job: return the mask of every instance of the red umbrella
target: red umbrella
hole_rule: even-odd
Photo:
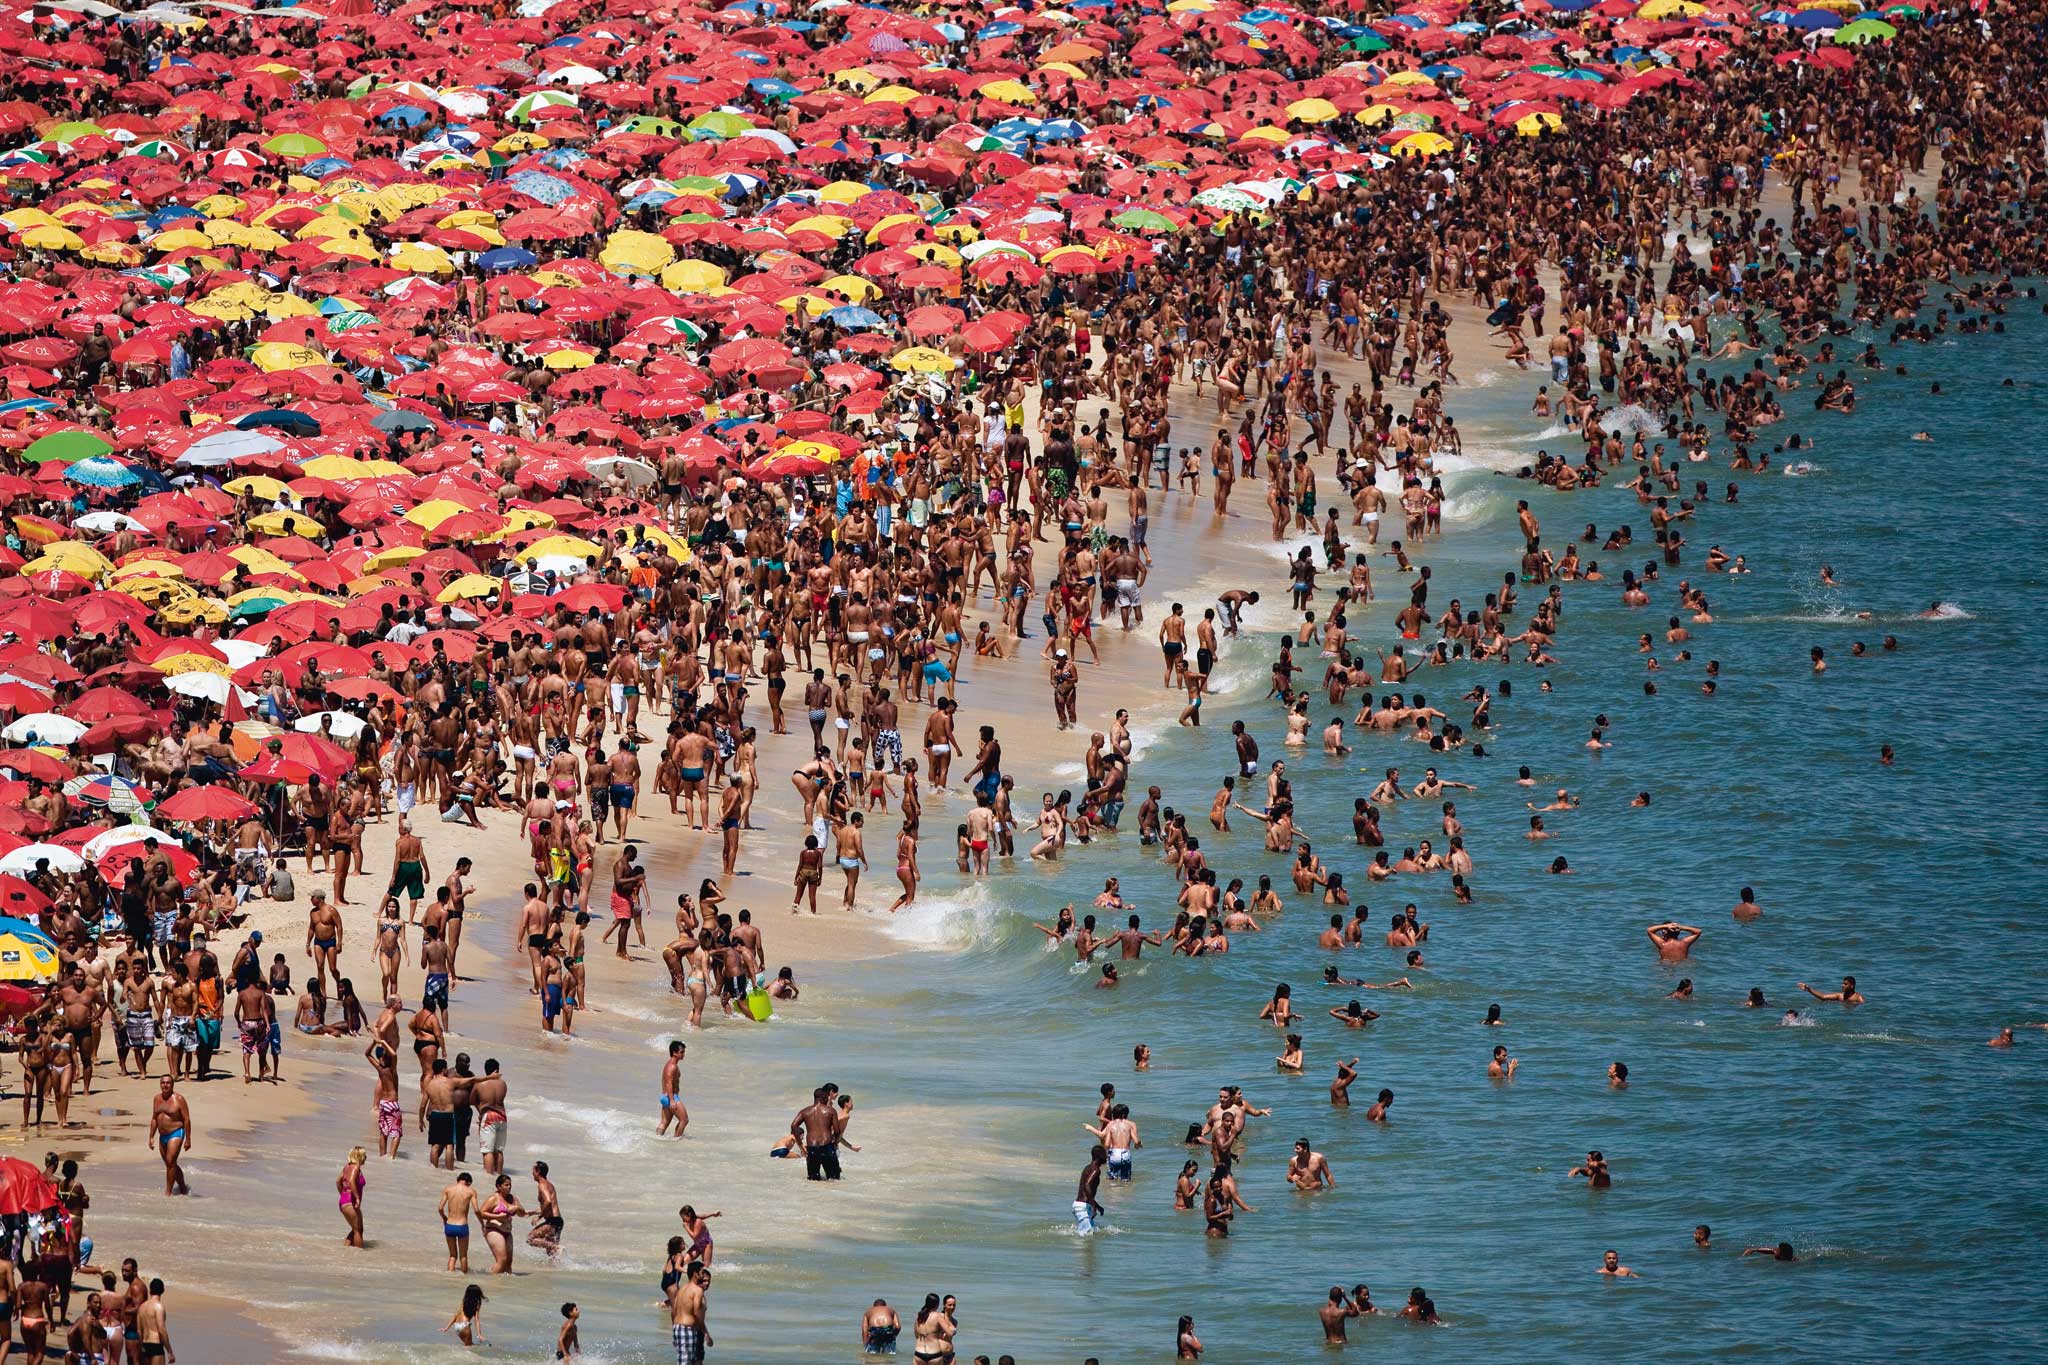
[[[36,991],[11,983],[0,983],[0,1017],[17,1018],[25,1016],[43,1003],[44,996]]]
[[[238,771],[237,775],[244,780],[272,784],[305,785],[315,771],[304,763],[271,754],[266,754]]]
[[[65,781],[76,775],[68,765],[53,756],[38,750],[15,748],[0,751],[0,768],[11,769],[23,777],[55,782]]]
[[[41,1213],[59,1204],[55,1186],[34,1164],[13,1157],[0,1157],[0,1215],[17,1215]]]
[[[39,916],[50,908],[52,903],[48,896],[28,881],[14,874],[0,874],[0,910],[20,918]]]
[[[157,813],[169,821],[192,822],[204,820],[232,820],[245,818],[258,812],[258,806],[228,788],[216,784],[186,788],[163,800],[157,808]]]

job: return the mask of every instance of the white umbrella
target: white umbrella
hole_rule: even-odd
[[[175,836],[147,825],[131,824],[115,827],[95,836],[84,844],[80,851],[86,860],[97,862],[108,852],[124,844],[133,843],[137,844],[154,837],[164,844],[179,843]]]
[[[39,860],[47,860],[50,868],[59,873],[77,872],[83,869],[85,862],[78,852],[61,845],[49,843],[34,843],[13,850],[0,859],[0,872],[24,875],[34,871]]]
[[[233,669],[239,670],[269,654],[268,647],[256,641],[236,638],[212,640],[212,647],[224,655]]]
[[[294,725],[295,730],[306,733],[320,733],[322,720],[330,721],[329,732],[338,739],[351,739],[359,735],[366,726],[366,722],[353,714],[341,711],[322,711],[303,716]]]
[[[184,696],[211,701],[217,704],[224,704],[233,685],[227,677],[200,669],[168,677],[165,683],[169,690]]]
[[[216,467],[228,465],[237,457],[267,454],[283,448],[283,442],[258,430],[244,430],[231,428],[205,436],[194,442],[177,457],[177,463],[197,467]]]
[[[602,479],[611,477],[615,472],[621,473],[628,483],[643,486],[651,486],[658,481],[658,471],[644,462],[623,456],[605,456],[590,460],[586,467],[594,477]]]
[[[90,727],[70,717],[53,712],[38,712],[20,717],[0,732],[0,737],[18,743],[42,743],[68,746],[80,738]]]
[[[110,534],[124,529],[145,530],[144,524],[119,511],[105,510],[92,512],[75,518],[72,524],[75,528],[98,534]]]

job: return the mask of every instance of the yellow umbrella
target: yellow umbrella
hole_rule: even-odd
[[[1394,144],[1393,150],[1397,155],[1416,156],[1431,156],[1451,151],[1454,145],[1449,139],[1438,133],[1418,130]]]
[[[859,91],[865,91],[882,84],[881,78],[863,68],[855,67],[832,73],[829,79],[834,84]]]
[[[454,261],[439,248],[425,243],[407,243],[398,248],[389,259],[389,264],[392,268],[420,274],[434,274],[453,273],[456,267]]]
[[[152,667],[167,676],[175,676],[195,672],[213,673],[222,676],[232,676],[234,670],[232,666],[219,659],[195,653],[185,653],[161,657],[152,663]]]
[[[837,447],[822,442],[812,441],[795,441],[774,451],[775,456],[788,456],[804,458],[814,458],[826,463],[834,463],[842,457]]]
[[[227,551],[228,556],[244,566],[248,572],[258,574],[281,574],[303,579],[303,575],[289,563],[269,550],[250,545],[237,545]]]
[[[377,459],[359,459],[336,455],[322,455],[308,461],[302,467],[302,473],[306,476],[338,482],[356,479],[370,479],[387,476],[398,477],[412,477],[411,472],[393,461]]]
[[[505,535],[529,529],[554,527],[557,523],[553,516],[534,508],[514,508],[505,513],[505,526],[501,531],[482,538],[488,540],[501,538]]]
[[[985,98],[1008,104],[1031,104],[1036,102],[1037,96],[1029,87],[1014,79],[1000,79],[982,85],[975,93]]]
[[[226,606],[213,599],[194,595],[169,604],[161,609],[164,619],[173,624],[191,624],[200,622],[221,623],[229,619],[230,611]]]
[[[676,260],[661,271],[660,280],[663,287],[676,293],[704,293],[724,286],[726,282],[726,271],[710,261],[695,259]]]
[[[863,98],[863,103],[886,103],[905,104],[917,98],[919,93],[911,87],[892,84],[871,90]]]
[[[165,579],[184,578],[185,572],[179,565],[160,559],[138,559],[121,565],[113,570],[112,578],[117,583],[136,578],[154,578]]]
[[[1356,121],[1367,126],[1376,126],[1389,122],[1403,111],[1397,106],[1386,103],[1378,103],[1361,110],[1356,116]]]
[[[1515,121],[1514,127],[1520,136],[1537,136],[1547,130],[1558,130],[1564,126],[1564,121],[1559,115],[1545,111],[1538,111],[1523,116]]]
[[[330,363],[322,353],[302,344],[281,342],[265,342],[253,348],[249,359],[261,370],[272,372],[320,366]],[[206,301],[202,300],[196,311],[200,311]]]
[[[960,264],[962,259],[958,251],[942,243],[932,242],[921,242],[911,244],[904,248],[906,254],[933,264],[957,268]]]
[[[615,273],[653,275],[659,273],[675,259],[674,246],[658,234],[623,228],[613,233],[606,243],[600,255],[600,262]]]
[[[904,224],[917,224],[923,221],[919,215],[910,213],[898,213],[885,216],[868,229],[865,235],[865,241],[871,245],[879,242],[883,233],[893,227]]]
[[[1403,70],[1387,76],[1384,83],[1395,85],[1431,85],[1435,82],[1431,77],[1419,71]]]
[[[289,495],[289,487],[283,482],[271,476],[254,475],[240,477],[223,485],[223,491],[236,496],[251,495],[269,502]]]
[[[161,609],[167,604],[197,595],[195,591],[185,584],[154,577],[134,577],[115,584],[112,589]]]
[[[437,595],[437,602],[444,604],[460,601],[481,599],[502,593],[504,585],[501,579],[478,573],[464,574],[452,582]]]
[[[434,499],[410,509],[404,516],[404,520],[425,529],[431,530],[453,517],[465,514],[473,510],[458,501],[443,499]]]
[[[59,567],[91,577],[96,577],[109,573],[114,566],[110,560],[91,545],[77,541],[58,541],[45,546],[40,558],[22,567],[21,573],[30,574],[51,567]]]
[[[627,527],[629,544],[637,548],[650,542],[659,545],[678,563],[687,564],[693,557],[686,544],[664,529],[645,523],[634,523]]]
[[[818,196],[821,201],[833,203],[851,203],[872,192],[872,187],[864,183],[845,180],[839,180],[828,183],[818,191]]]
[[[910,347],[894,355],[889,364],[898,371],[936,374],[948,372],[956,368],[957,362],[951,357],[940,351],[927,347]]]
[[[522,561],[531,562],[543,557],[564,556],[582,559],[596,557],[602,555],[603,547],[590,540],[566,535],[557,535],[544,538],[529,545],[515,556]]]
[[[204,233],[187,228],[174,230],[157,234],[147,240],[147,245],[154,249],[166,252],[189,248],[208,249],[216,243]]]
[[[267,535],[297,535],[318,536],[325,533],[325,528],[320,522],[299,512],[276,510],[251,518],[247,523],[250,528]]]
[[[23,207],[9,210],[0,214],[0,223],[11,231],[20,232],[36,226],[55,225],[59,222],[43,209],[32,207]]]
[[[1335,104],[1324,98],[1303,98],[1286,105],[1285,111],[1291,119],[1311,123],[1322,123],[1337,118],[1340,112]]]
[[[1637,11],[1637,17],[1647,20],[1657,20],[1672,17],[1691,17],[1705,12],[1705,6],[1690,0],[1650,0]]]
[[[235,195],[217,193],[203,198],[192,206],[196,211],[209,218],[234,217],[246,209],[247,205],[245,201]]]
[[[1044,61],[1041,56],[1041,65],[1036,69],[1041,72],[1058,72],[1069,76],[1075,79],[1086,79],[1087,73],[1082,69],[1071,62],[1063,61]]]
[[[83,238],[68,228],[52,224],[34,227],[21,235],[21,244],[27,248],[41,250],[75,250],[85,245]]]
[[[364,568],[372,572],[405,564],[428,553],[425,547],[400,545],[388,547],[380,550],[365,563]]]
[[[522,130],[509,134],[495,142],[492,149],[502,153],[513,154],[547,148],[550,144],[550,139],[536,132]]]
[[[1243,134],[1243,138],[1268,141],[1277,144],[1282,144],[1292,139],[1286,130],[1269,124],[1256,127]]]
[[[846,274],[842,274],[830,278],[815,286],[820,290],[834,292],[854,301],[859,302],[880,298],[884,292],[877,284],[862,277]]]
[[[568,347],[550,352],[542,358],[542,365],[549,370],[564,371],[586,368],[596,363],[594,354]]]
[[[30,932],[25,925],[23,930],[0,930],[0,982],[40,984],[52,981],[57,977],[61,965],[54,941],[39,932]]]

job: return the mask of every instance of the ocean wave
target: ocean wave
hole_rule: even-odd
[[[1785,477],[1803,477],[1827,472],[1825,466],[1809,461],[1795,461],[1782,467],[1781,472]]]
[[[1780,1019],[1780,1026],[1805,1028],[1818,1026],[1818,1020],[1809,1015],[1795,1013]]]
[[[585,1139],[587,1144],[607,1153],[624,1154],[655,1144],[653,1113],[633,1114],[606,1108],[551,1104],[535,1112],[534,1118],[543,1126],[566,1124]],[[553,1144],[531,1143],[528,1150],[545,1153]]]
[[[1652,438],[1661,437],[1667,434],[1660,420],[1653,414],[1639,405],[1629,404],[1617,408],[1601,416],[1598,424],[1601,430],[1611,434],[1632,435],[1639,433]]]
[[[1917,614],[1915,619],[1938,620],[1976,620],[1975,614],[1950,601],[1941,601],[1936,603],[1925,613]]]
[[[1505,504],[1505,499],[1494,490],[1482,488],[1453,494],[1446,498],[1442,506],[1442,516],[1445,523],[1468,524],[1486,518]]]
[[[935,896],[924,896],[895,914],[877,920],[883,933],[896,941],[916,947],[939,950],[962,950],[986,939],[995,929],[1005,912],[997,904],[990,882],[979,881],[955,891]],[[1029,836],[1020,832],[1020,844]]]

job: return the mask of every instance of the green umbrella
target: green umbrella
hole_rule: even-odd
[[[736,137],[754,126],[750,121],[739,115],[715,109],[698,116],[687,125],[692,131],[705,132],[721,138]]]
[[[264,149],[280,156],[295,158],[311,158],[326,152],[327,145],[318,139],[304,133],[285,133],[274,136],[262,144]]]
[[[1839,44],[1854,45],[1865,45],[1875,42],[1886,42],[1897,36],[1897,30],[1893,25],[1877,19],[1858,19],[1833,31],[1833,41]]]
[[[1377,52],[1387,50],[1391,45],[1385,38],[1373,33],[1365,33],[1353,38],[1344,44],[1342,50],[1365,53]]]
[[[114,447],[94,432],[81,429],[71,429],[50,434],[40,438],[28,446],[23,453],[23,458],[32,463],[59,461],[70,463],[111,452]]]
[[[1154,210],[1133,208],[1119,213],[1110,220],[1117,226],[1140,231],[1172,232],[1178,230],[1178,224],[1166,216]]]
[[[105,136],[105,131],[99,124],[89,121],[72,121],[58,124],[47,133],[44,140],[58,144],[69,144],[88,136]]]

